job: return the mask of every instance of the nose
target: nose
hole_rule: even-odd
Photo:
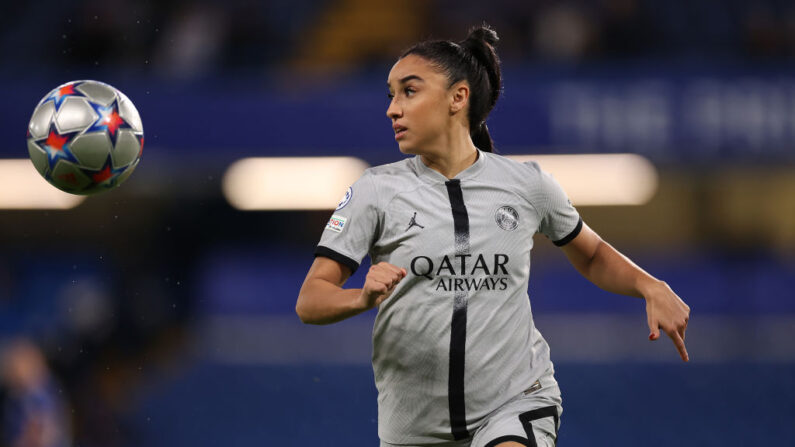
[[[397,102],[396,98],[392,98],[386,112],[387,117],[394,120],[402,116],[402,109]]]

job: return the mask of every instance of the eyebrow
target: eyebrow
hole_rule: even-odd
[[[411,74],[413,75],[408,75],[400,79],[399,82],[400,84],[404,84],[409,81],[412,80],[417,80],[424,83],[424,79],[417,75]],[[388,87],[389,86],[389,82],[387,82]]]

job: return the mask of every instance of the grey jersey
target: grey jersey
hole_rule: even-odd
[[[348,191],[327,225],[315,253],[356,269],[367,253],[374,264],[384,261],[406,269],[408,274],[380,306],[373,330],[373,365],[378,397],[380,439],[393,444],[418,444],[469,438],[488,414],[532,385],[539,377],[552,371],[548,346],[534,325],[527,291],[533,235],[539,231],[560,246],[577,236],[583,223],[558,183],[534,163],[519,163],[495,154],[480,152],[476,162],[451,180],[424,165],[419,156],[391,164],[370,168]]]

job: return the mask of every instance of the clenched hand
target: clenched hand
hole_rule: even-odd
[[[366,277],[365,282],[360,297],[360,304],[367,309],[377,306],[391,295],[397,285],[407,274],[406,270],[385,262],[381,262],[371,266]]]

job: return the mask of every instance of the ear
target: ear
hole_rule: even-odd
[[[468,84],[465,80],[461,80],[450,87],[450,113],[455,114],[464,109],[468,103],[470,93],[470,89]]]

